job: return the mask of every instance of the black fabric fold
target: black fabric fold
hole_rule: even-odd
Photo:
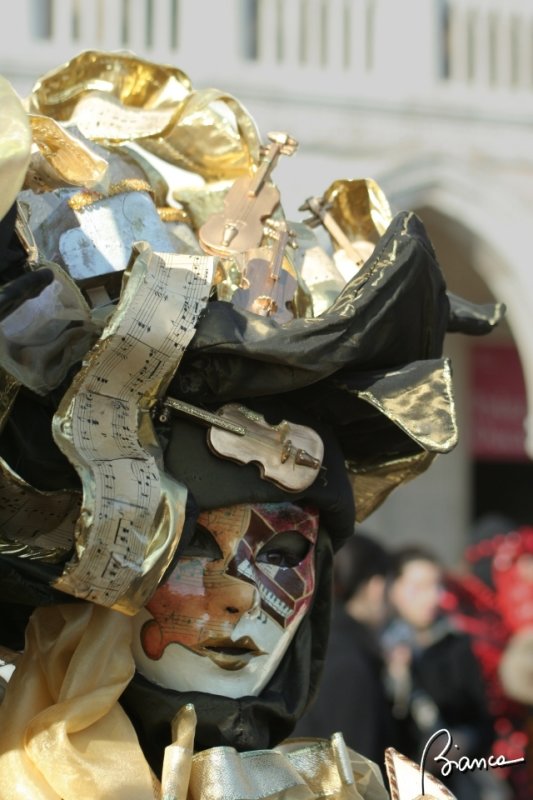
[[[252,397],[271,394],[274,386],[277,393],[289,392],[315,383],[341,370],[352,367],[362,370],[382,369],[389,370],[414,360],[440,357],[449,317],[449,304],[445,283],[425,228],[414,214],[402,213],[396,216],[363,268],[346,286],[332,306],[319,317],[295,319],[283,324],[234,307],[228,303],[216,301],[209,304],[179,369],[170,385],[170,392],[193,402],[222,402],[236,395]]]
[[[506,310],[504,303],[484,304],[476,304],[448,291],[448,296],[450,303],[450,315],[447,328],[448,332],[457,332],[472,335],[487,335],[503,318]]]

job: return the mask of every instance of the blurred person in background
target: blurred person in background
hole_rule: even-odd
[[[384,748],[391,744],[391,720],[383,682],[383,663],[378,634],[386,618],[386,602],[385,598],[386,578],[389,568],[389,556],[383,547],[369,536],[358,532],[338,553],[335,560],[334,575],[335,602],[330,637],[320,689],[313,704],[296,727],[294,735],[328,737],[338,731],[342,731],[347,744],[383,767]]]
[[[402,549],[392,555],[388,590],[391,618],[383,633],[382,639],[387,667],[387,684],[394,723],[394,744],[413,760],[420,760],[426,744],[432,735],[442,728],[449,730],[453,743],[447,758],[457,760],[464,755],[471,759],[489,755],[494,734],[492,720],[489,713],[481,671],[468,636],[457,629],[450,617],[441,610],[443,572],[440,564],[431,551],[413,545]],[[426,764],[427,768],[441,779],[462,800],[473,800],[481,796],[480,779],[474,772],[461,772],[452,769],[448,778],[442,775],[443,762],[433,762],[433,757],[442,752],[447,740],[442,736],[431,749]]]

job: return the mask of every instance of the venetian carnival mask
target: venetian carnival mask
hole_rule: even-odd
[[[199,517],[195,532],[166,582],[160,586],[144,610],[135,619],[133,651],[138,671],[154,683],[179,691],[198,691],[234,698],[259,694],[273,675],[311,603],[315,585],[314,552],[318,529],[318,513],[312,508],[285,502],[253,505],[235,505],[204,512]]]

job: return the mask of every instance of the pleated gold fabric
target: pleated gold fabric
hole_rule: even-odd
[[[187,800],[319,800],[388,800],[388,794],[383,784],[378,767],[372,762],[346,747],[341,733],[336,733],[329,739],[314,739],[288,740],[272,750],[264,750],[239,753],[232,748],[224,747],[213,748],[197,754],[193,757]],[[163,800],[181,800],[181,795],[170,796],[164,795]]]
[[[131,723],[117,701],[135,671],[130,651],[131,619],[117,612],[89,604],[74,604],[39,609],[32,617],[27,632],[26,647],[0,707],[0,795],[3,800],[143,800],[152,800],[159,797],[152,775],[141,751]]]

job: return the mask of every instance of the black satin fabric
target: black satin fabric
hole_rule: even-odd
[[[432,246],[422,222],[413,213],[400,213],[395,217],[362,270],[349,282],[332,306],[316,319],[295,319],[283,324],[239,309],[226,302],[211,302],[199,323],[197,331],[169,388],[169,394],[196,405],[220,404],[239,398],[255,398],[275,394],[321,423],[329,425],[347,460],[361,467],[418,453],[428,445],[417,438],[418,419],[398,422],[379,401],[373,404],[366,401],[376,386],[382,399],[417,385],[429,387],[425,401],[431,403],[430,371],[435,375],[446,367],[442,354],[443,339],[448,327],[468,333],[486,333],[496,324],[502,313],[502,306],[475,306],[452,296],[452,305]],[[441,439],[447,438],[455,426],[451,400],[431,422],[442,431]],[[442,401],[442,383],[434,380],[434,393]]]
[[[330,536],[321,528],[316,547],[316,587],[312,608],[300,625],[279,667],[269,683],[258,697],[249,696],[237,699],[196,692],[178,692],[162,688],[136,674],[119,701],[134,725],[143,751],[153,770],[160,775],[164,749],[171,741],[171,721],[180,708],[190,702],[194,705],[198,720],[195,739],[195,751],[217,746],[229,746],[241,751],[271,748],[290,735],[296,723],[316,693],[324,663],[331,615],[331,582],[332,554]]]
[[[317,318],[295,319],[283,324],[234,307],[226,302],[211,302],[198,326],[196,334],[170,386],[170,392],[193,402],[222,402],[236,395],[252,397],[293,391],[341,373],[391,370],[412,361],[440,357],[450,314],[450,307],[443,276],[423,224],[413,213],[401,213],[396,216],[362,269],[346,286],[332,306]]]
[[[221,301],[210,302],[168,391],[170,395],[204,407],[218,407],[224,402],[262,397],[283,396],[289,405],[315,418],[317,424],[328,426],[341,444],[346,459],[362,466],[413,454],[423,449],[412,430],[408,433],[382,410],[357,395],[379,384],[381,395],[398,391],[398,375],[406,386],[425,381],[429,363],[435,368],[442,363],[442,342],[447,328],[468,333],[487,333],[501,317],[502,306],[478,306],[454,297],[451,306],[440,268],[423,224],[413,213],[397,214],[362,270],[345,288],[333,305],[318,318],[295,319],[281,325],[268,318],[260,317]],[[51,435],[51,418],[71,376],[65,384],[43,399],[26,390],[20,391],[0,440],[0,454],[25,479],[40,489],[72,488],[80,484],[74,470],[56,446]],[[12,212],[3,221],[2,239],[6,263],[13,264],[10,254],[14,218]],[[440,424],[451,425],[451,410]]]

